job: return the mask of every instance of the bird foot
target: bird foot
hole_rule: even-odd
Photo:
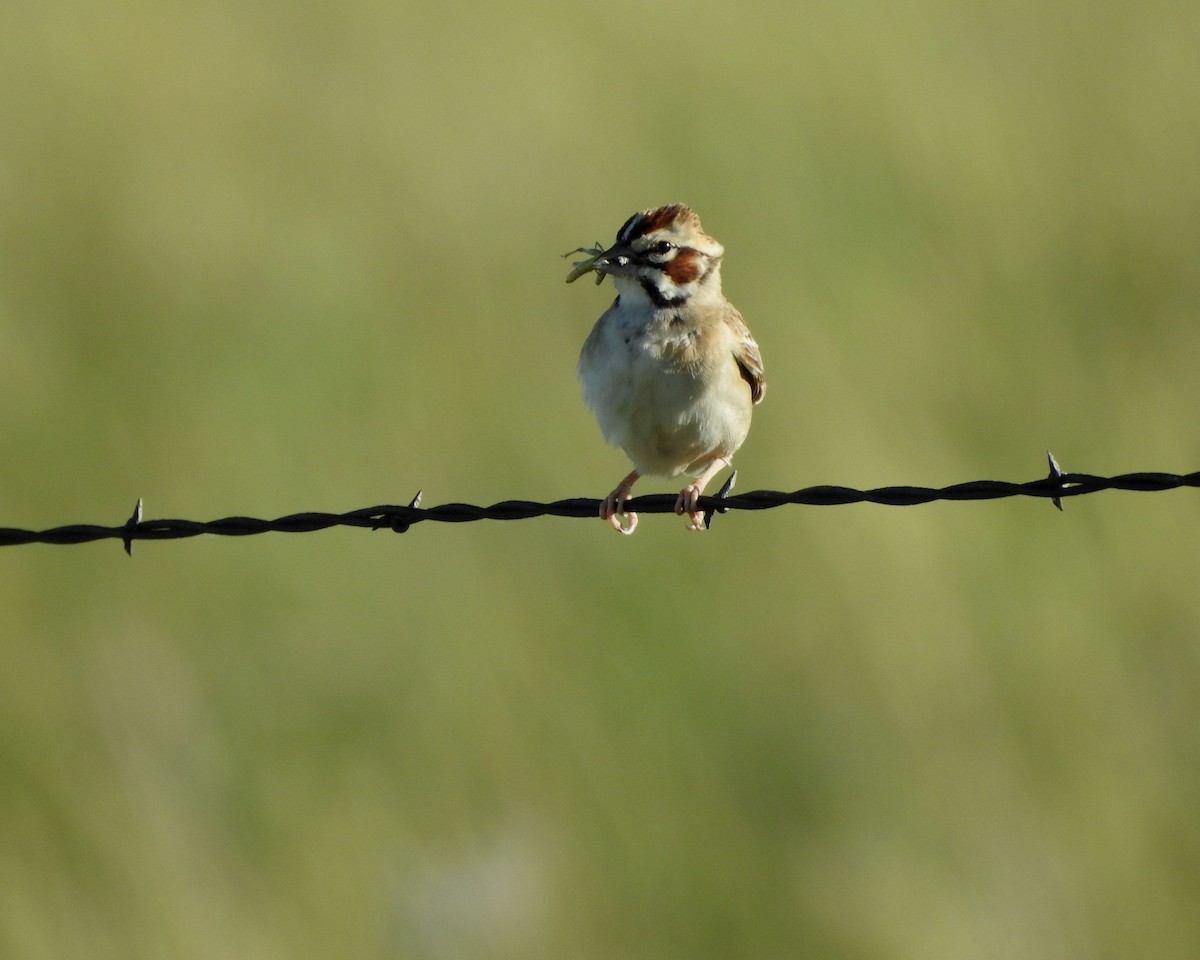
[[[700,482],[693,482],[681,491],[675,505],[674,512],[679,515],[686,516],[688,521],[686,529],[690,531],[700,531],[706,529],[704,512],[698,509],[698,504],[702,489]]]
[[[636,528],[638,521],[638,517],[636,513],[624,511],[624,505],[631,497],[631,484],[622,483],[601,502],[599,516],[610,524],[614,530],[626,535],[632,534]],[[621,522],[624,516],[625,522]]]

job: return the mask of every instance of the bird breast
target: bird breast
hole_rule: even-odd
[[[686,307],[649,312],[622,310],[618,302],[597,322],[580,355],[579,369],[584,399],[596,416],[605,440],[625,450],[640,474],[676,477],[717,456],[730,457],[744,439],[749,427],[751,401],[749,385],[739,376],[717,376],[716,363],[735,365],[735,345],[713,342],[729,335],[726,324],[706,321]]]

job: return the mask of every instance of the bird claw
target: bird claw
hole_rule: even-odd
[[[617,513],[608,518],[610,525],[617,531],[625,535],[631,535],[635,530],[638,523],[638,515],[631,512],[629,513]],[[621,517],[626,517],[627,524],[622,524]]]
[[[599,516],[610,524],[614,530],[626,535],[632,534],[636,528],[638,521],[638,517],[636,513],[624,511],[624,505],[631,495],[631,491],[627,488],[622,486],[610,493],[600,505]],[[623,524],[621,517],[627,518]]]
[[[691,531],[700,531],[706,529],[704,512],[697,509],[701,491],[698,483],[693,482],[686,487],[680,492],[675,505],[674,512],[679,515],[686,515],[688,520],[687,529]]]

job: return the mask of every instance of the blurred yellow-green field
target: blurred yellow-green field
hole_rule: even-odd
[[[605,239],[637,208],[685,200],[726,247],[725,286],[760,341],[771,387],[739,460],[739,490],[1037,479],[1049,447],[1067,469],[1105,474],[1200,467],[1200,10],[1192,0],[1142,2],[481,4],[14,1],[0,13],[0,527],[122,522],[140,495],[148,517],[270,516],[405,502],[421,487],[427,504],[603,496],[628,469],[581,404],[573,368],[580,344],[613,292],[565,283],[564,250]],[[1187,491],[1079,497],[1060,515],[1042,500],[795,508],[723,516],[706,535],[687,534],[678,518],[646,515],[632,539],[582,519],[419,525],[403,536],[354,530],[154,543],[5,547],[0,562],[0,956],[19,958],[549,958],[1194,959],[1200,947],[1200,502]]]

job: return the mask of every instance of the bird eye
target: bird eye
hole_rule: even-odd
[[[660,240],[651,246],[651,251],[655,254],[660,255],[664,255],[672,250],[674,246],[670,241],[664,240]]]

